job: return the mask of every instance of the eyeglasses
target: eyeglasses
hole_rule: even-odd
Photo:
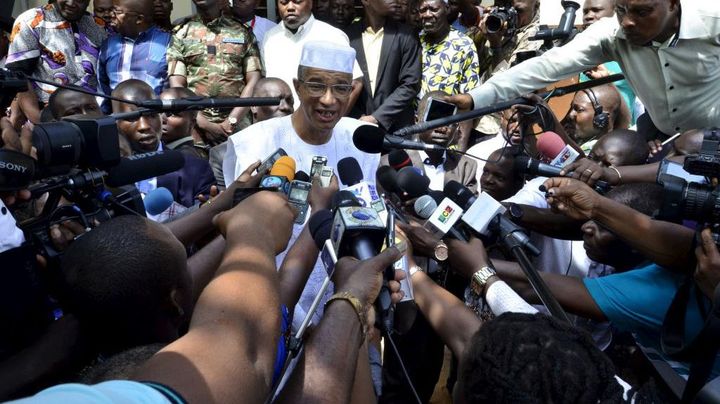
[[[325,95],[329,86],[332,92],[335,97],[341,98],[345,98],[349,96],[352,91],[352,85],[346,84],[339,84],[329,85],[324,83],[316,82],[311,82],[299,81],[304,84],[308,92],[311,96],[318,97]]]

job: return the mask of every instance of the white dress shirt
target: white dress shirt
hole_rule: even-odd
[[[430,164],[429,157],[425,151],[420,150],[418,153],[423,162],[424,169],[425,175],[430,179],[429,190],[442,191],[444,190],[444,185],[445,173],[444,164],[448,155],[444,152],[440,163],[436,166]]]
[[[299,107],[300,101],[293,84],[293,79],[297,77],[297,72],[303,46],[308,41],[326,41],[343,45],[349,46],[349,40],[346,34],[340,30],[322,21],[317,20],[312,16],[294,33],[287,29],[282,21],[266,33],[260,48],[262,60],[266,71],[265,77],[277,77],[286,82],[293,92],[295,110]],[[356,59],[353,74],[355,79],[363,76],[362,72]]]
[[[720,125],[720,1],[681,0],[681,20],[677,41],[669,40],[663,44],[653,43],[647,46],[639,46],[629,43],[615,18],[605,18],[593,24],[569,43],[562,47],[552,49],[541,56],[531,59],[493,77],[484,84],[470,91],[476,108],[483,107],[524,94],[609,61],[618,61],[626,79],[642,102],[657,128],[667,134]]]

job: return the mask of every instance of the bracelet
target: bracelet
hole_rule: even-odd
[[[367,321],[365,314],[366,310],[365,309],[358,298],[351,294],[350,292],[345,291],[336,293],[325,303],[325,310],[332,302],[341,300],[346,301],[351,304],[357,316],[361,326],[361,330],[362,336],[360,345],[362,345],[366,339],[367,335],[368,326]]]
[[[620,184],[622,179],[622,176],[618,169],[613,165],[610,165],[609,168],[615,171],[618,176],[618,180],[617,184]]]
[[[424,270],[420,267],[417,265],[410,267],[408,271],[409,273],[410,278],[417,272],[424,272]]]

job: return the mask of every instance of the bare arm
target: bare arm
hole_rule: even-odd
[[[188,259],[187,266],[192,280],[193,288],[193,300],[197,301],[201,293],[211,280],[220,264],[222,259],[225,248],[225,238],[218,236]]]
[[[313,239],[307,226],[305,226],[297,239],[287,254],[283,262],[279,271],[279,280],[281,301],[290,311],[295,306],[300,298],[301,294],[318,258],[319,251]]]
[[[28,120],[35,124],[40,123],[40,113],[39,102],[38,98],[30,84],[28,84],[28,91],[18,93],[17,96],[19,106],[21,110]]]

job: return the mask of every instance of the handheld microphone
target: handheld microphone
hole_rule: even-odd
[[[426,219],[425,228],[442,237],[449,234],[450,237],[467,242],[467,237],[455,228],[454,226],[462,215],[463,210],[448,198],[444,198],[439,205],[431,195],[424,195],[415,200],[414,208],[417,215],[422,219]]]
[[[381,203],[381,199],[374,185],[364,181],[362,170],[357,160],[352,157],[347,157],[340,160],[337,165],[339,179],[342,184],[346,186],[345,190],[352,192],[362,205],[368,207],[373,206],[379,212],[385,211],[385,207]]]
[[[353,144],[360,150],[367,153],[380,153],[385,149],[405,149],[431,151],[434,150],[443,151],[447,149],[440,146],[407,139],[393,135],[386,135],[382,129],[371,125],[362,125],[357,128],[353,135]]]
[[[517,171],[537,176],[552,177],[562,177],[561,172],[562,168],[546,164],[526,156],[516,156],[514,160],[514,167]],[[598,180],[595,184],[595,191],[602,194],[608,191],[612,187],[606,181]],[[573,176],[571,171],[564,176],[569,177]]]
[[[395,169],[395,170],[399,170],[403,168],[408,166],[412,166],[412,161],[410,157],[407,152],[402,149],[395,149],[388,154],[388,158],[389,166]]]
[[[311,179],[309,175],[303,171],[297,171],[299,172],[295,173],[294,180],[299,181],[307,182],[311,182]]]
[[[159,187],[146,194],[143,200],[143,204],[147,213],[147,214],[155,216],[163,212],[171,206],[174,201],[172,193],[166,187]]]
[[[185,158],[181,152],[170,150],[163,150],[154,152],[133,155],[122,159],[118,165],[107,169],[107,175],[105,179],[105,185],[112,187],[117,187],[134,183],[173,172],[179,170],[185,166]]]
[[[200,110],[209,108],[228,109],[239,107],[262,106],[274,106],[280,104],[281,99],[276,97],[253,97],[237,98],[227,97],[207,98],[198,96],[171,100],[163,99],[157,99],[141,101],[139,107],[152,109],[164,112],[169,112],[193,110]]]
[[[268,175],[263,176],[260,183],[260,188],[274,188],[287,194],[291,183],[295,177],[295,170],[296,168],[294,159],[288,156],[283,156],[275,161]]]
[[[416,171],[415,167],[410,166],[402,169],[398,172],[397,179],[398,186],[408,194],[408,199],[416,198],[421,196],[427,194],[430,181],[428,177],[422,175]]]
[[[560,136],[553,132],[548,131],[541,134],[538,138],[536,147],[542,158],[543,162],[561,168],[574,162],[580,155],[575,149],[565,143]]]
[[[446,196],[454,202],[461,208],[465,210],[462,220],[472,228],[479,233],[487,235],[489,230],[499,232],[500,237],[504,239],[510,237],[519,245],[528,249],[530,253],[536,256],[540,255],[540,251],[531,243],[529,237],[515,224],[503,215],[505,208],[498,202],[486,193],[481,193],[478,198],[466,187],[456,181],[451,181],[446,184],[444,191]]]
[[[382,166],[377,169],[376,176],[377,180],[381,187],[386,191],[395,194],[399,194],[403,192],[399,186],[397,182],[397,171],[393,168],[389,166]]]

